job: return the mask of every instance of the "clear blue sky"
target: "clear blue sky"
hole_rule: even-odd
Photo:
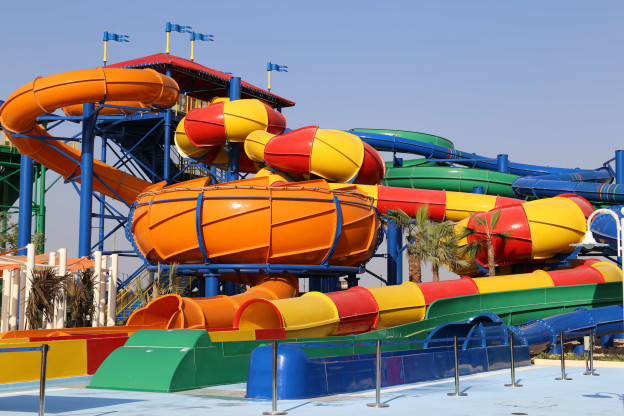
[[[3,3],[0,30],[2,61],[0,68],[0,100],[37,76],[101,65],[103,30],[130,35],[131,43],[109,43],[109,63],[165,51],[165,21],[192,26],[197,32],[214,34],[215,42],[196,42],[196,61],[211,68],[231,72],[256,85],[266,87],[266,61],[289,66],[289,73],[273,73],[273,92],[298,102],[296,107],[283,111],[291,128],[314,124],[326,128],[346,129],[356,127],[392,128],[427,132],[451,139],[457,148],[489,156],[508,152],[511,161],[557,166],[595,168],[613,156],[615,149],[623,149],[624,113],[624,53],[624,1],[531,0],[527,1],[368,1],[219,1],[174,2],[154,1],[41,1],[24,0]],[[49,194],[48,247],[71,246],[77,238],[77,204],[57,188]],[[188,58],[191,52],[187,34],[172,34],[172,54]],[[59,220],[58,213],[63,212],[76,223],[68,226]]]

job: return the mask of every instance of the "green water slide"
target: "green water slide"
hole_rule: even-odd
[[[381,185],[396,187],[439,190],[473,193],[473,187],[483,187],[484,193],[490,195],[499,195],[507,197],[516,197],[512,188],[512,183],[519,176],[506,173],[471,168],[432,166],[424,166],[419,164],[409,165],[407,160],[402,167],[387,166],[385,177]]]
[[[428,161],[423,158],[408,160],[402,160],[402,166],[394,166],[394,162],[386,162],[386,174],[382,184],[386,186],[422,189],[442,190],[473,193],[473,187],[483,187],[485,195],[499,195],[507,197],[515,197],[512,187],[512,183],[518,176],[512,174],[480,169],[449,166],[445,163]],[[454,147],[452,142],[441,137],[422,133],[397,130],[373,129],[364,129],[358,128],[353,131],[392,135],[395,135],[406,139],[435,144],[453,149]]]
[[[269,340],[254,341],[212,342],[208,332],[201,330],[141,330],[130,337],[125,346],[116,350],[105,360],[91,380],[89,388],[161,392],[171,392],[230,383],[247,381],[250,353],[258,346],[267,344]],[[543,318],[570,311],[578,307],[594,308],[622,303],[622,282],[597,284],[554,287],[472,295],[437,300],[429,306],[425,320],[392,328],[352,336],[279,340],[279,342],[304,343],[343,344],[338,346],[302,347],[310,357],[332,356],[374,352],[374,346],[348,346],[344,343],[373,341],[377,339],[414,340],[424,339],[431,330],[444,323],[456,321],[464,321],[478,313],[491,312],[499,316],[508,324],[519,324],[535,318]],[[401,344],[392,346],[394,350],[422,348],[422,344]]]

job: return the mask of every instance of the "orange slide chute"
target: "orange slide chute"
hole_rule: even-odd
[[[9,138],[22,154],[29,156],[38,162],[60,174],[66,179],[81,176],[80,161],[81,153],[57,140],[43,140],[27,137],[14,137],[11,133],[20,133],[43,137],[51,136],[35,122],[39,116],[52,112],[59,108],[84,103],[102,103],[106,101],[137,101],[155,108],[168,108],[176,102],[179,92],[179,87],[173,79],[150,69],[142,70],[106,68],[91,69],[68,72],[36,79],[31,83],[25,85],[12,94],[0,108],[0,121]],[[136,198],[150,183],[95,160],[93,190],[131,204]]]
[[[232,329],[236,312],[241,305],[249,301],[258,299],[275,300],[298,296],[298,280],[294,275],[286,274],[280,275],[247,275],[224,276],[238,282],[254,285],[244,293],[230,297],[221,295],[207,298],[188,298],[173,294],[162,296],[149,303],[146,307],[140,309],[131,314],[126,326],[25,330],[11,331],[0,334],[0,339],[61,336],[68,335],[101,334],[111,334],[118,333],[131,334],[141,329]]]
[[[149,325],[152,329],[157,321],[159,329],[185,328],[192,329],[207,329],[232,328],[235,314],[241,305],[248,301],[258,299],[275,300],[297,296],[298,292],[298,281],[294,275],[285,274],[283,275],[266,275],[252,277],[249,283],[258,285],[253,286],[244,293],[232,296],[219,296],[204,298],[184,298],[174,294],[163,296],[151,302],[145,307],[134,312],[127,322],[128,326],[142,326]],[[240,281],[242,279],[238,278],[234,280]]]

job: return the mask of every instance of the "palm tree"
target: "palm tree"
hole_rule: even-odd
[[[84,327],[88,325],[89,317],[92,319],[94,311],[94,290],[96,282],[93,270],[89,268],[81,271],[77,279],[70,279],[67,288],[68,304],[71,310],[70,322],[77,327]]]
[[[448,221],[442,222],[431,221],[428,217],[428,206],[418,208],[415,218],[411,218],[401,210],[392,210],[390,218],[405,226],[408,234],[408,249],[410,269],[410,281],[417,283],[422,282],[422,262],[430,262],[434,281],[439,281],[439,270],[441,266],[456,267],[465,266],[467,262],[462,258],[458,244],[461,238],[455,231],[452,223]]]
[[[499,239],[504,243],[506,239],[510,236],[510,232],[494,232],[500,218],[501,212],[500,209],[492,213],[489,219],[487,215],[474,215],[470,216],[477,222],[477,227],[470,227],[466,226],[463,233],[462,238],[472,235],[478,235],[477,239],[467,244],[463,247],[462,252],[466,253],[475,259],[480,251],[485,248],[487,258],[489,273],[491,277],[496,275],[496,264],[494,244],[493,239]]]
[[[42,328],[46,322],[51,322],[54,314],[54,307],[62,298],[66,290],[69,279],[69,274],[59,276],[53,268],[47,268],[40,270],[34,270],[29,278],[31,283],[31,289],[25,311],[25,318],[30,329],[35,329]]]
[[[429,221],[426,234],[421,243],[423,249],[427,254],[427,260],[431,265],[431,269],[433,276],[433,281],[439,281],[439,268],[444,265],[450,268],[456,268],[465,266],[468,262],[463,259],[459,247],[459,243],[461,236],[456,233],[453,225],[450,221],[438,222]]]

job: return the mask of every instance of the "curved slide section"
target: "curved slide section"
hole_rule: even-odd
[[[550,175],[543,177],[536,176],[520,177],[514,180],[512,185],[515,193],[519,196],[542,198],[554,196],[563,193],[572,193],[583,197],[592,202],[605,203],[624,203],[624,185],[601,183],[584,182],[586,180],[600,182],[602,179],[596,179],[597,176],[602,177],[597,171],[588,171],[578,175],[579,179],[574,180],[570,180],[569,176],[576,177],[574,175]]]
[[[448,147],[439,145],[435,143],[412,139],[389,133],[377,133],[370,129],[365,130],[353,129],[348,131],[357,136],[375,148],[395,152],[417,154],[432,159],[452,159],[453,163],[461,164],[473,168],[492,170],[497,170],[497,159],[480,156],[474,153],[465,152]],[[509,162],[510,173],[521,176],[535,176],[555,174],[585,173],[589,170],[577,169],[558,168]],[[594,170],[596,176],[595,180],[610,180],[613,176],[609,170],[605,169]]]
[[[590,265],[583,265],[574,269],[547,272],[542,270],[537,270],[531,273],[474,279],[466,277],[456,280],[415,284],[411,282],[406,282],[400,285],[365,289],[361,287],[351,288],[346,291],[323,294],[316,292],[311,292],[299,298],[276,300],[250,300],[240,306],[235,315],[234,327],[241,330],[274,329],[285,328],[286,338],[319,337],[360,333],[376,329],[389,328],[425,319],[427,306],[438,299],[463,295],[479,294],[547,287],[609,282],[621,280],[621,270],[612,263],[598,262]],[[359,325],[349,325],[357,320]]]
[[[518,197],[512,186],[518,175],[481,169],[454,167],[409,165],[406,160],[406,166],[396,167],[387,167],[386,174],[382,184],[388,186],[404,188],[429,189],[442,189],[449,191],[472,193],[474,187],[482,187],[485,194],[490,195],[498,195],[511,198]]]
[[[57,140],[46,140],[50,135],[36,123],[37,117],[63,107],[78,104],[111,101],[138,101],[156,108],[167,108],[175,103],[180,90],[174,80],[150,69],[145,70],[103,68],[96,68],[69,72],[36,79],[13,93],[0,108],[0,121],[9,138],[22,154],[32,157],[36,161],[62,175],[66,179],[77,178],[81,175],[80,164],[81,153]],[[141,192],[152,184],[95,160],[93,190],[131,204]],[[40,137],[44,140],[31,137],[14,137],[14,133],[26,134]]]
[[[483,266],[487,265],[488,256],[485,244],[487,236],[486,224],[492,224],[494,215],[499,215],[498,220],[491,231],[494,234],[491,240],[494,247],[494,257],[496,265],[503,265],[534,260],[548,259],[559,253],[571,252],[575,248],[569,245],[579,243],[584,237],[587,228],[586,213],[592,211],[591,205],[581,199],[562,197],[557,197],[527,202],[523,204],[503,207],[499,209],[478,213],[466,221],[457,224],[456,228],[460,233],[465,225],[476,232],[467,237],[467,243],[481,241],[481,247],[476,257],[476,261]],[[494,235],[500,232],[508,232],[508,237],[503,239]]]
[[[516,337],[520,339],[522,345],[528,345],[531,353],[535,354],[546,349],[551,345],[556,345],[559,336],[562,331],[569,332],[593,330],[597,336],[619,333],[624,330],[622,318],[623,314],[622,304],[594,309],[579,308],[572,312],[558,315],[543,319],[533,319],[524,324],[509,327]]]
[[[613,250],[617,250],[617,224],[614,217],[608,214],[599,213],[592,222],[590,228],[594,237],[597,242],[607,244]],[[620,222],[624,216],[622,212],[624,205],[620,205],[606,208],[610,210],[618,217]]]
[[[127,326],[148,326],[152,329],[211,329],[232,328],[235,313],[241,305],[248,301],[261,299],[274,300],[298,296],[298,279],[293,275],[276,275],[274,276],[266,276],[257,285],[250,288],[244,293],[232,296],[225,296],[221,295],[207,298],[184,298],[174,294],[162,296],[154,300],[143,308],[136,311],[128,318]]]
[[[519,176],[511,184],[515,196],[542,198],[554,196],[563,193],[574,193],[594,202],[624,203],[624,185],[608,184],[613,178],[613,171],[604,167],[594,170],[557,168],[509,162],[509,174],[502,174],[498,180],[491,181],[485,174],[472,172],[468,174],[475,186],[483,186],[487,193],[493,193],[495,188],[501,195],[508,196],[509,190],[505,185],[515,175]],[[417,154],[433,159],[451,160],[455,163],[474,168],[497,171],[497,160],[472,153],[464,152],[425,139],[419,136],[430,136],[421,134],[414,138],[414,133],[383,130],[367,129],[354,129],[350,131],[375,148],[391,151]],[[461,175],[456,169],[431,167],[426,172],[419,170],[424,168],[394,168],[389,169],[387,183],[397,186],[415,187],[414,183],[429,182],[426,188],[437,186],[450,186],[444,189],[454,189],[463,185],[457,182]],[[498,184],[502,180],[504,184]]]

